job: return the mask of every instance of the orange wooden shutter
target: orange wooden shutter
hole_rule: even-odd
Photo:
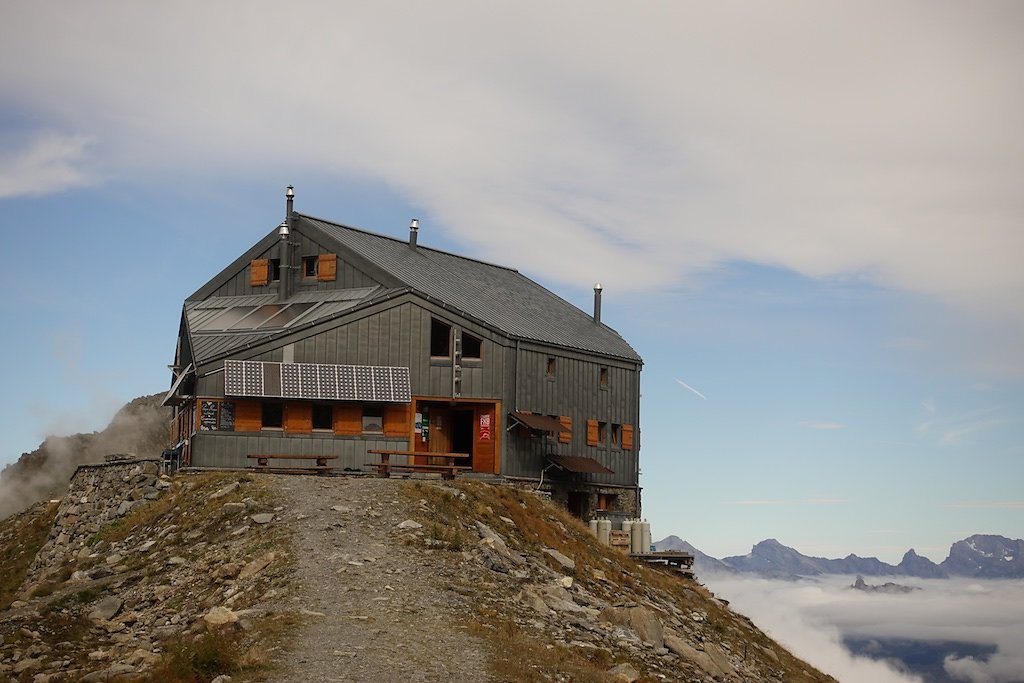
[[[264,286],[269,284],[269,261],[266,259],[256,259],[251,262],[250,269],[250,286]]]
[[[284,431],[292,433],[308,433],[312,431],[312,404],[306,403],[289,403],[284,406]]]
[[[409,406],[403,404],[387,406],[384,411],[384,436],[391,437],[407,438],[410,432],[409,425]]]
[[[634,447],[634,432],[633,425],[629,424],[622,425],[621,444],[622,449],[627,450],[632,450]]]
[[[559,423],[568,431],[559,431],[558,440],[561,443],[571,443],[572,437],[572,418],[569,416],[559,416]]]
[[[337,435],[358,435],[362,433],[362,409],[360,405],[343,404],[345,405],[336,405],[334,411],[334,430]]]
[[[335,281],[337,274],[337,254],[320,254],[319,257],[317,277],[317,281]]]
[[[587,420],[587,444],[590,446],[596,446],[600,445],[600,441],[599,424],[597,420]]]
[[[251,432],[260,431],[262,424],[262,411],[260,402],[247,400],[237,400],[235,403],[235,431],[242,432]]]

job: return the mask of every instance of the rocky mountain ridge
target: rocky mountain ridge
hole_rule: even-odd
[[[158,456],[167,445],[170,415],[169,409],[160,405],[163,393],[135,398],[120,408],[106,428],[98,432],[48,437],[33,451],[21,454],[18,460],[7,465],[0,472],[0,519],[21,511],[38,502],[63,497],[71,477],[78,465],[100,463],[108,453],[128,453],[152,457]]]
[[[696,572],[714,573],[731,572],[748,573],[771,578],[791,579],[796,577],[832,574],[874,576],[904,576],[920,578],[945,578],[956,576],[979,578],[1024,578],[1024,540],[1015,540],[996,535],[977,534],[952,544],[947,558],[939,564],[919,555],[912,549],[908,550],[898,565],[892,565],[881,561],[874,557],[864,558],[851,554],[841,559],[831,559],[807,556],[775,539],[768,539],[755,544],[749,554],[716,559],[700,552],[687,542],[671,535],[654,544],[659,550],[683,549],[693,553],[696,557],[695,568]]]
[[[392,680],[539,681],[834,681],[793,656],[696,582],[671,570],[647,566],[596,542],[585,525],[532,491],[475,482],[217,473],[158,475],[146,460],[127,459],[79,471],[61,505],[40,505],[0,523],[0,557],[12,591],[0,592],[0,678],[25,683],[120,681],[231,681]],[[41,547],[38,552],[17,556],[13,549]]]

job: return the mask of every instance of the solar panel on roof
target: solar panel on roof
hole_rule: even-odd
[[[406,367],[282,363],[255,361],[226,360],[224,365],[225,379],[225,394],[235,396],[266,397],[315,400],[346,400],[376,402],[411,402],[411,388],[410,369]]]

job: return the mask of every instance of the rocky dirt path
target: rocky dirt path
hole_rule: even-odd
[[[277,659],[281,671],[273,680],[288,683],[348,681],[489,681],[483,643],[465,632],[466,598],[454,589],[467,581],[474,568],[449,552],[443,557],[402,541],[410,532],[397,526],[415,515],[417,503],[401,493],[402,481],[365,478],[293,476],[277,475],[276,490],[280,492],[283,507],[275,523],[288,525],[294,532],[297,587],[289,610],[304,612],[304,624],[290,637],[295,646]]]

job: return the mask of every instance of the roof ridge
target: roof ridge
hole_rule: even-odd
[[[299,212],[293,212],[298,216],[306,219],[325,223],[340,228],[391,241],[399,244],[408,245],[407,241],[396,237],[353,226]],[[416,250],[421,249],[484,265],[498,268],[519,274],[519,269],[471,257],[417,243]]]

